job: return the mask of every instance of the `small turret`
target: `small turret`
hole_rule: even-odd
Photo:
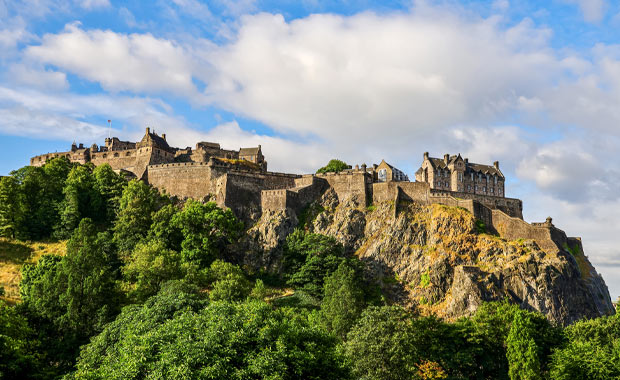
[[[493,166],[497,169],[499,170],[499,161],[495,161],[494,163],[493,161]]]
[[[74,141],[71,146],[71,151],[73,152],[77,151],[78,147],[77,149],[77,145],[75,141]]]
[[[424,160],[428,160],[429,158],[429,152],[424,152],[423,156]]]

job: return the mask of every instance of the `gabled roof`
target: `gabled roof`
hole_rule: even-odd
[[[138,145],[141,147],[148,146],[157,147],[161,149],[169,151],[171,150],[166,140],[154,133],[147,132]]]
[[[472,171],[478,173],[478,172],[483,174],[496,175],[500,177],[504,177],[503,173],[499,169],[492,165],[487,165],[468,162],[466,164],[466,171]],[[429,160],[434,169],[447,169],[448,165],[456,161],[460,156],[460,154],[455,156],[450,156],[447,165],[443,158],[437,158],[429,157]]]
[[[258,155],[261,149],[260,147],[255,147],[251,148],[240,148],[239,153],[240,156],[257,155]]]

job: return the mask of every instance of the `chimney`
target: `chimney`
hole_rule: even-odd
[[[150,128],[148,127],[146,127],[146,134],[150,134]]]
[[[367,166],[364,162],[361,167],[363,172],[366,172],[367,170]]]
[[[83,149],[84,147],[83,143],[80,143],[79,145],[79,149]]]
[[[468,158],[464,158],[464,163],[467,164],[468,164]]]
[[[499,161],[495,161],[493,164],[494,167],[499,170]]]
[[[429,158],[429,152],[424,152],[423,156],[424,160],[428,160]]]
[[[444,160],[445,164],[448,164],[449,160],[449,154],[445,154],[444,156]]]
[[[165,133],[160,136],[165,140],[166,140],[166,134]]]

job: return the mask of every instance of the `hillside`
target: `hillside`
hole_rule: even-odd
[[[41,256],[49,254],[64,255],[66,250],[66,241],[54,242],[23,242],[0,237],[0,286],[4,288],[5,292],[3,299],[12,303],[19,300],[19,284],[21,277],[20,271],[23,265],[28,264],[35,264]]]
[[[274,212],[266,214],[249,232],[244,262],[252,266],[277,268],[279,264],[280,247],[287,234],[301,223],[308,231],[332,236],[342,243],[347,251],[353,253],[367,264],[368,275],[378,280],[392,301],[417,310],[423,314],[434,314],[449,319],[472,315],[484,301],[508,299],[526,309],[539,311],[553,321],[566,325],[581,319],[613,314],[614,310],[607,287],[584,254],[579,240],[569,238],[567,246],[544,250],[534,241],[521,239],[509,241],[494,234],[487,233],[485,226],[466,210],[442,205],[421,206],[410,202],[385,202],[368,207],[362,207],[352,202],[339,204],[334,192],[328,192],[298,218],[290,212]]]

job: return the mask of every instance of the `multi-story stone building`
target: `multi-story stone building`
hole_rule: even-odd
[[[466,158],[462,158],[460,154],[451,156],[448,154],[444,155],[443,159],[439,158],[430,157],[428,152],[424,152],[423,161],[421,166],[415,174],[416,181],[429,183],[431,189],[499,197],[505,197],[505,178],[499,167],[499,162],[495,161],[492,165],[487,165],[472,163]]]

